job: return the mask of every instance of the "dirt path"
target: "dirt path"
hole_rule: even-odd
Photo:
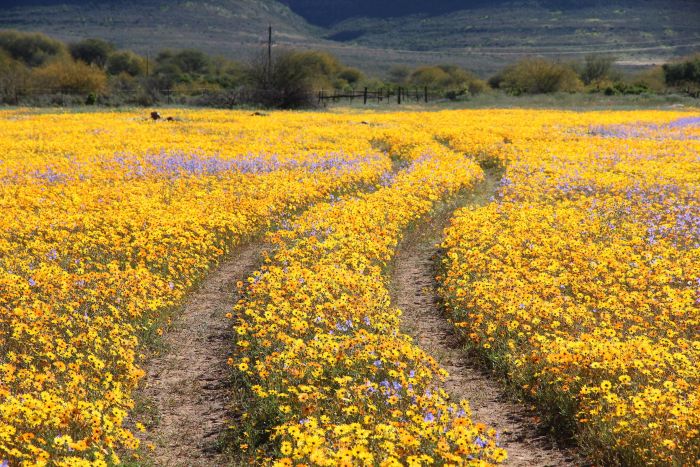
[[[474,419],[498,430],[501,446],[507,449],[509,458],[505,465],[520,466],[550,466],[575,465],[579,463],[571,452],[560,448],[534,423],[535,415],[525,407],[510,400],[493,376],[480,368],[477,362],[471,361],[452,326],[443,315],[436,292],[435,278],[439,252],[437,245],[456,205],[476,204],[481,205],[488,203],[496,189],[499,177],[495,174],[489,174],[487,180],[466,197],[439,209],[430,221],[417,226],[402,242],[395,260],[392,290],[394,303],[403,311],[402,324],[405,332],[414,337],[419,346],[435,357],[449,373],[446,390],[456,399],[465,399],[470,402]]]
[[[219,440],[231,418],[229,403],[233,392],[230,385],[231,372],[226,362],[231,353],[234,338],[231,323],[225,316],[237,301],[235,282],[242,280],[259,265],[262,249],[262,243],[254,243],[244,247],[213,270],[187,300],[174,327],[165,337],[166,350],[148,362],[146,369],[145,387],[138,394],[153,414],[157,425],[142,436],[143,441],[156,445],[151,459],[157,466],[223,466],[227,462],[219,448]]]

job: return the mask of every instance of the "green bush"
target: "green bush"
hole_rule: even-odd
[[[604,91],[604,94],[609,96],[614,95],[637,95],[644,94],[650,92],[649,87],[643,83],[627,83],[620,81],[606,87]]]

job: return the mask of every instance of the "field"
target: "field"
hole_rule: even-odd
[[[558,464],[693,465],[700,457],[700,116],[688,111],[455,110],[428,112],[277,112],[269,114],[171,109],[172,121],[152,122],[143,112],[57,113],[15,109],[0,113],[0,466],[25,465],[429,465]],[[485,400],[469,379],[476,369],[497,397]],[[521,420],[521,440],[506,425],[514,418]],[[457,341],[449,345],[437,331],[441,324]],[[543,442],[535,428],[559,433]],[[180,372],[169,390],[159,383]],[[194,326],[201,337],[186,337]]]

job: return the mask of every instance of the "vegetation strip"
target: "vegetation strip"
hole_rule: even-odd
[[[403,463],[491,463],[505,460],[506,452],[495,445],[494,431],[472,424],[467,400],[451,405],[443,388],[445,373],[434,360],[399,332],[399,311],[391,307],[384,273],[405,227],[428,212],[438,200],[470,187],[484,175],[474,161],[438,146],[419,157],[388,186],[370,194],[317,206],[296,220],[289,230],[277,232],[273,239],[278,248],[268,263],[248,281],[245,299],[235,308],[241,317],[236,327],[238,353],[233,365],[249,389],[252,401],[240,434],[239,446],[250,451],[248,462],[282,465],[307,462],[316,465],[399,465]]]

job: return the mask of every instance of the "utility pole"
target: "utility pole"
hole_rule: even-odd
[[[267,75],[267,79],[269,85],[271,83],[272,65],[272,27],[269,23],[268,32],[268,46]]]

